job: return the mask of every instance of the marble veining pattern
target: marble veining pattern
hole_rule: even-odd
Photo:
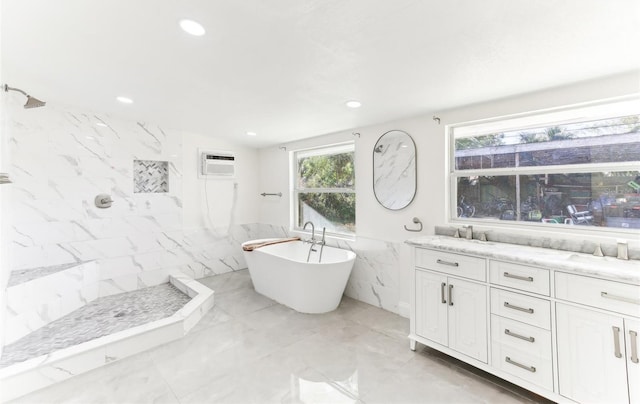
[[[48,354],[54,351],[83,343],[97,338],[157,320],[171,316],[189,302],[191,298],[171,284],[160,285],[118,295],[114,295],[98,299],[75,311],[47,325],[19,340],[4,347],[3,353],[0,362],[0,368],[35,357]]]
[[[588,254],[592,254],[595,250],[597,246],[596,242],[585,240],[579,237],[568,238],[566,237],[542,237],[519,234],[515,234],[503,231],[490,230],[482,232],[486,235],[487,240],[498,243],[519,245],[547,249],[566,251]],[[600,243],[603,254],[609,257],[616,257],[617,253],[617,244],[610,242]],[[636,242],[628,244],[629,254],[629,259],[634,260],[640,260],[640,244],[636,236]],[[435,235],[447,236],[452,237],[457,229],[457,227],[435,226]],[[481,231],[474,231],[474,239],[478,239]]]
[[[73,263],[63,264],[59,265],[44,267],[29,269],[14,271],[11,273],[11,277],[9,279],[7,287],[11,287],[29,281],[46,276],[71,268],[75,266],[84,264],[84,262],[75,262]]]
[[[11,212],[9,234],[11,257],[8,270],[15,272],[37,268],[71,265],[93,260],[97,268],[95,288],[81,293],[70,289],[61,290],[62,295],[41,303],[37,310],[8,312],[16,338],[41,326],[80,301],[131,291],[167,282],[171,273],[180,271],[196,278],[238,270],[246,267],[240,246],[243,242],[265,233],[281,234],[283,229],[261,224],[248,224],[209,228],[183,228],[182,178],[183,172],[181,134],[146,123],[126,121],[52,103],[41,109],[28,111],[22,108],[21,100],[9,98],[9,113],[1,115],[8,139],[9,168],[13,182],[8,202]],[[167,169],[170,186],[167,193],[134,193],[133,160],[168,162]],[[110,209],[98,209],[92,200],[100,193],[110,194],[115,202]],[[29,306],[29,295],[13,293],[12,304],[17,307]]]
[[[374,147],[373,159],[374,175],[374,181],[373,185],[375,197],[381,205],[389,209],[396,210],[404,208],[413,200],[416,190],[416,172],[415,145],[410,135],[402,131],[392,130],[381,136]]]
[[[35,270],[30,276],[39,276],[11,286],[6,289],[6,309],[4,335],[4,344],[9,344],[94,300],[98,297],[99,270],[95,262],[86,262],[69,265],[57,266],[55,272]]]
[[[164,193],[169,191],[169,163],[166,161],[157,161],[135,160],[133,163],[134,167],[133,171],[134,177],[134,193]]]
[[[640,284],[640,260],[624,260],[608,257],[595,257],[589,254],[582,254],[545,248],[531,247],[519,245],[461,239],[444,236],[426,236],[407,240],[406,243],[413,246],[424,247],[465,254],[478,255],[493,259],[509,261],[536,266],[546,267],[569,272],[636,284]]]

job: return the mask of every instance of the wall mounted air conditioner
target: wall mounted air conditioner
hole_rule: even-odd
[[[236,161],[234,153],[225,151],[211,151],[199,150],[200,159],[199,178],[210,179],[229,179],[235,177],[235,165]]]

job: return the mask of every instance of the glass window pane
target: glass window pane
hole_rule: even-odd
[[[617,171],[611,172],[495,176],[471,176],[458,178],[456,188],[458,199],[456,216],[463,218],[541,222],[555,224],[626,228],[640,228],[640,171]]]
[[[350,152],[324,155],[297,157],[298,182],[298,189],[311,188],[352,188],[355,186],[354,163],[354,151]]]
[[[455,166],[457,170],[565,165],[600,163],[640,161],[640,115],[632,115],[623,117],[508,131],[498,133],[455,138]]]
[[[298,196],[298,227],[302,228],[305,222],[309,221],[313,222],[317,231],[325,227],[328,232],[337,233],[355,234],[355,193],[300,193]]]

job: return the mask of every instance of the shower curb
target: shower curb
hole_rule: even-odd
[[[169,275],[169,282],[192,299],[172,316],[105,336],[77,345],[11,365],[0,370],[0,402],[6,402],[72,377],[183,337],[213,306],[215,292],[183,273],[176,272]]]

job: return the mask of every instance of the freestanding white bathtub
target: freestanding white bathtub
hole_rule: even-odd
[[[310,262],[306,262],[310,244],[298,241],[270,245],[258,248],[252,251],[243,251],[254,287],[257,292],[303,313],[324,313],[335,310],[339,305],[355,260],[356,254],[350,251],[332,247],[324,246],[320,264],[318,262],[321,246],[317,244],[314,248],[317,252],[311,252]],[[274,239],[251,240],[243,244],[265,242]]]

